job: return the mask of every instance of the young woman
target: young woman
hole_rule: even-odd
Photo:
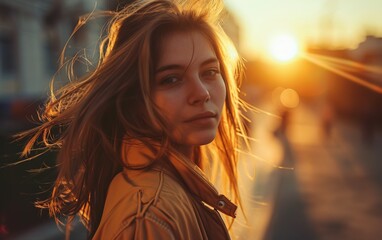
[[[99,63],[92,73],[67,85],[51,96],[42,115],[43,124],[25,134],[34,134],[23,154],[29,153],[39,137],[43,138],[45,146],[49,148],[59,147],[58,162],[58,175],[50,198],[37,204],[41,207],[49,208],[51,215],[58,219],[63,216],[69,219],[79,214],[89,231],[89,238],[96,239],[230,239],[229,234],[219,212],[234,218],[239,199],[236,168],[237,160],[238,136],[243,136],[239,113],[238,81],[241,71],[240,59],[232,57],[232,45],[220,27],[217,15],[222,3],[214,1],[188,1],[152,0],[148,1],[137,1],[115,14],[111,20],[108,35],[100,48],[101,56]],[[215,175],[224,180],[222,186],[228,197],[220,194],[210,182]]]

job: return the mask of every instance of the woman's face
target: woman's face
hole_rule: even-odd
[[[195,31],[189,32],[175,32],[163,37],[159,45],[159,56],[158,61],[155,66],[154,82],[152,95],[155,103],[158,106],[170,132],[170,139],[185,154],[190,153],[192,147],[210,143],[215,137],[226,95],[226,90],[224,81],[220,72],[220,65],[212,46],[206,38],[201,34]]]

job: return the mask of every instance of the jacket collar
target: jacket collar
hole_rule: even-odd
[[[217,210],[232,217],[236,217],[236,212],[237,206],[229,200],[226,196],[219,194],[217,190],[207,178],[201,169],[194,163],[182,156],[177,154],[171,154],[168,158],[175,170],[191,192],[193,194],[202,201]],[[122,148],[122,157],[126,168],[131,169],[142,169],[151,166],[156,167],[152,164],[156,161],[155,147],[151,148],[140,142],[135,141],[124,144]]]

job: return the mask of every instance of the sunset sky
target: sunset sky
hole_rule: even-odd
[[[355,48],[364,38],[366,34],[371,34],[377,36],[382,36],[382,0],[224,0],[228,9],[230,9],[241,26],[241,49],[246,49],[247,58],[263,57],[268,55],[269,42],[279,35],[284,34],[292,36],[302,45],[325,46],[331,48]]]

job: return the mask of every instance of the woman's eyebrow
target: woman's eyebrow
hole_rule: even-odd
[[[187,67],[179,64],[168,64],[170,65],[165,65],[158,68],[155,72],[156,74],[167,70],[172,70],[177,69],[175,70],[184,69]],[[217,58],[213,57],[202,62],[200,66],[209,65],[207,64],[215,63],[219,63],[219,60]]]
[[[159,73],[167,70],[180,69],[184,69],[184,66],[176,64],[171,64],[169,65],[165,65],[158,68],[155,72],[155,73]]]
[[[216,63],[219,64],[219,60],[217,58],[213,57],[211,58],[210,58],[206,60],[201,63],[201,66],[207,65],[212,63]]]

